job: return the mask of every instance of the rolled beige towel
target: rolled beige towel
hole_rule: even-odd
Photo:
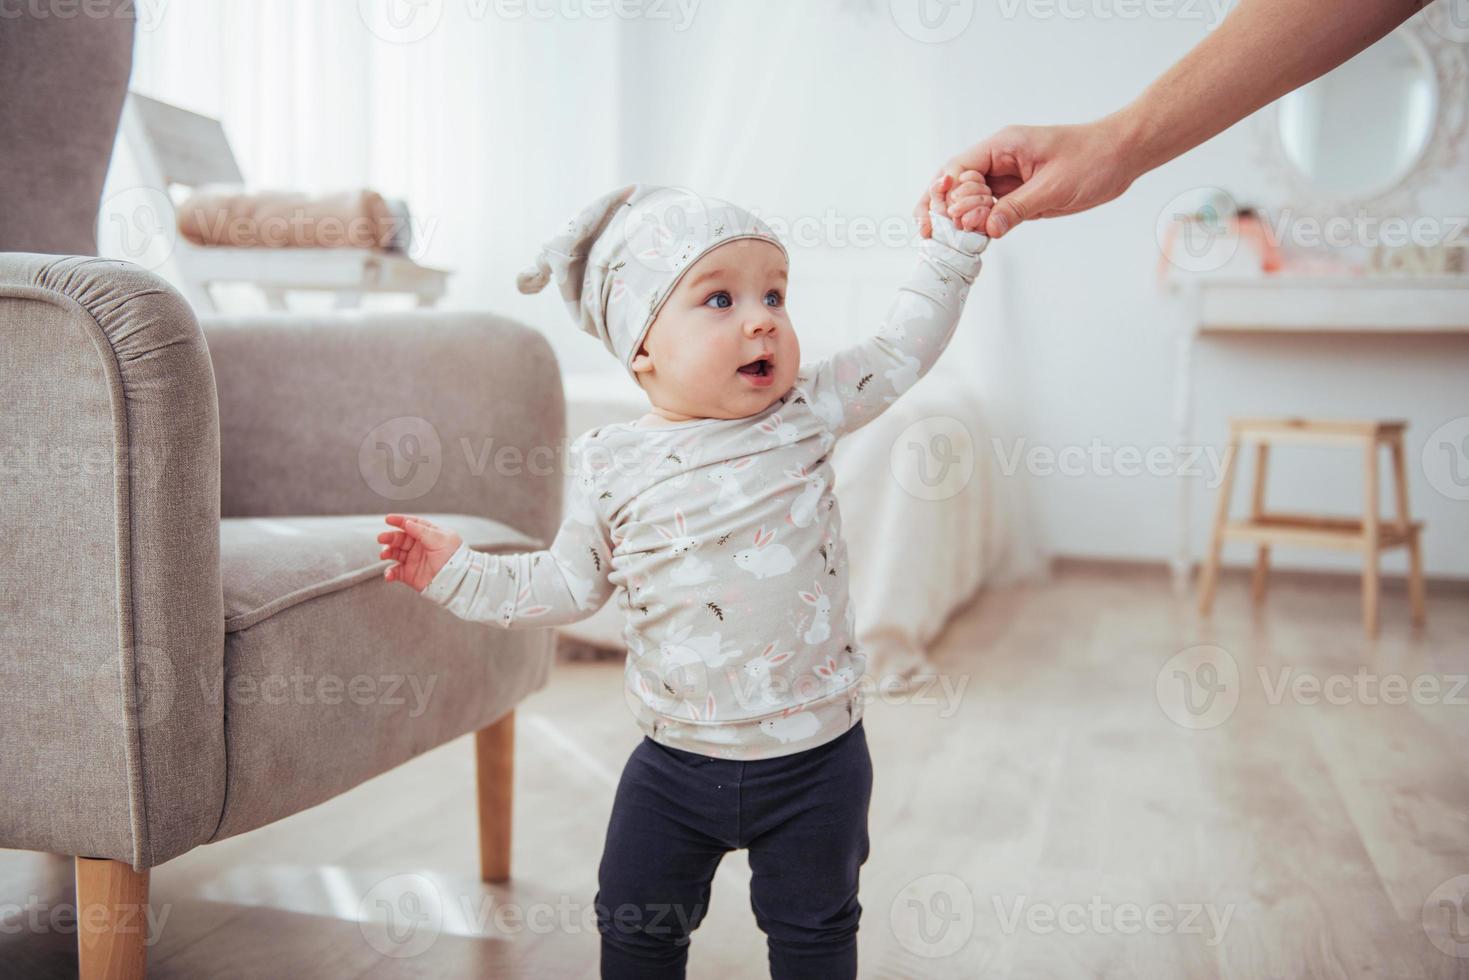
[[[235,187],[212,185],[197,188],[177,209],[179,233],[194,244],[239,247],[315,247],[388,248],[398,231],[399,220],[381,194],[366,188],[321,195],[267,190],[248,192]]]

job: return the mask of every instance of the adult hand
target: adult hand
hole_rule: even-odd
[[[987,184],[997,199],[987,218],[980,209],[969,210],[958,223],[965,230],[981,230],[991,238],[999,238],[1024,221],[1077,213],[1116,198],[1130,186],[1136,176],[1127,163],[1120,129],[1106,119],[1089,124],[1048,126],[1009,126],[952,158],[937,173],[952,175],[956,188],[979,180]],[[915,211],[923,237],[931,236],[927,191]],[[951,213],[959,202],[951,193],[949,202]]]
[[[1166,163],[1274,100],[1329,71],[1385,35],[1424,6],[1424,0],[1359,0],[1345,5],[1338,0],[1238,0],[1224,21],[1126,107],[1096,122],[1078,125],[1006,128],[950,160],[938,173],[948,173],[961,188],[965,171],[973,171],[999,198],[984,228],[989,238],[998,238],[1025,220],[1077,213],[1113,199],[1129,187],[1136,177]],[[923,236],[931,236],[926,193],[914,211]],[[1311,44],[1281,45],[1277,39],[1308,36]]]

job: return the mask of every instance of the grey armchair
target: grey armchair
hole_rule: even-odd
[[[140,931],[116,928],[121,914],[147,900],[148,870],[201,844],[240,834],[303,810],[461,734],[477,731],[482,878],[508,879],[514,706],[549,679],[552,634],[544,630],[498,630],[464,622],[383,578],[375,536],[387,511],[425,513],[484,550],[544,547],[560,522],[565,416],[559,369],[547,342],[533,329],[491,314],[434,312],[198,319],[176,289],[140,265],[89,256],[100,181],[50,182],[56,194],[91,196],[90,217],[44,208],[36,180],[15,191],[15,170],[111,149],[120,92],[79,94],[105,110],[79,148],[56,143],[86,120],[69,117],[71,105],[49,107],[67,127],[25,127],[26,99],[0,102],[0,279],[0,487],[6,539],[0,564],[0,722],[8,736],[0,761],[0,846],[76,856],[78,907],[105,906],[108,917],[78,924],[82,976],[143,976],[145,951]],[[132,39],[105,18],[22,18],[0,30],[0,60],[16,78],[78,62],[117,64]],[[126,70],[107,73],[106,84],[126,87]],[[106,173],[92,161],[76,173]]]

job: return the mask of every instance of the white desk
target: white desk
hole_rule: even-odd
[[[1197,338],[1205,334],[1220,337],[1233,334],[1302,336],[1355,334],[1432,335],[1469,332],[1469,277],[1343,277],[1192,275],[1178,271],[1166,283],[1182,305],[1182,328],[1177,334],[1173,425],[1179,446],[1196,446],[1193,412],[1193,368]],[[1180,475],[1175,555],[1171,565],[1175,590],[1188,590],[1194,561],[1191,544],[1193,482]]]

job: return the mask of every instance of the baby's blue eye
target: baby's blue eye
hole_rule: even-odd
[[[779,306],[783,300],[778,290],[771,290],[766,295],[766,300],[768,301],[773,297],[776,302],[769,304],[775,306]]]
[[[729,293],[721,291],[713,294],[705,301],[704,305],[709,305],[711,301],[718,299],[724,300],[724,304],[716,304],[715,308],[723,309],[732,304]]]

